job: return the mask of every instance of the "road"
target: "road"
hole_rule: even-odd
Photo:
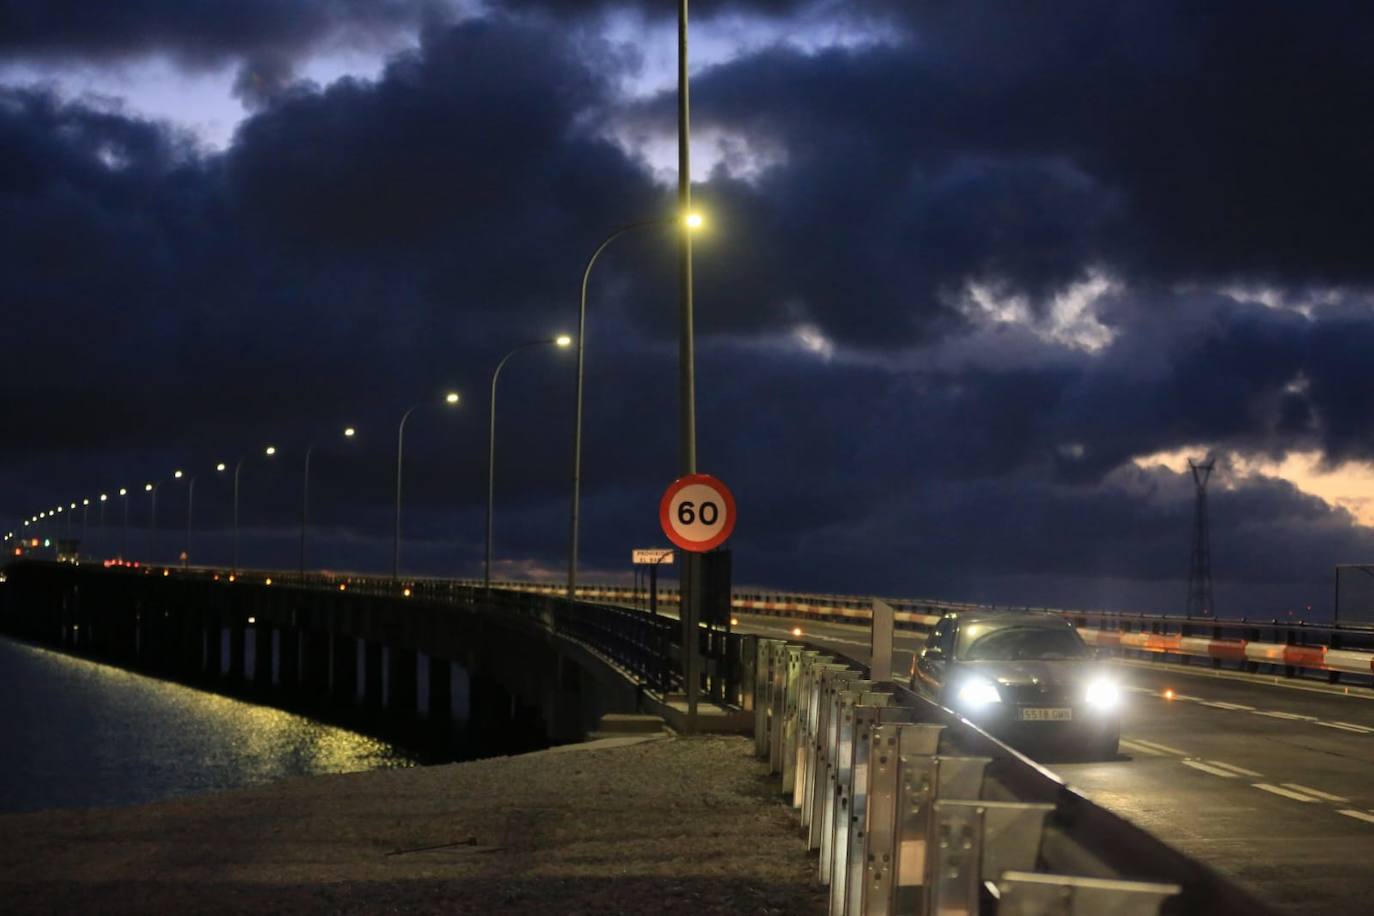
[[[1374,911],[1374,696],[1369,688],[1352,688],[1349,694],[1316,685],[1275,684],[1259,678],[1214,676],[1171,663],[1114,662],[1126,690],[1121,749],[1116,760],[1091,763],[1045,762],[1047,766],[1090,798],[1233,879],[1276,908],[1294,913],[1334,916]],[[866,627],[740,614],[738,631],[803,640],[863,662],[869,657]],[[899,633],[893,661],[894,673],[906,672],[923,641],[921,634]],[[801,637],[791,635],[794,625],[803,628]]]

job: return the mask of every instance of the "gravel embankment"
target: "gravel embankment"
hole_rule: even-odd
[[[652,913],[824,913],[826,897],[814,878],[814,860],[803,851],[794,820],[744,738],[708,736],[548,752],[435,767],[294,779],[267,786],[127,808],[44,812],[0,817],[0,910],[26,913]]]

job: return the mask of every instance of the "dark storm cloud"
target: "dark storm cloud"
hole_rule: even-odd
[[[1186,565],[1191,489],[1181,476],[1129,465],[1129,457],[1201,443],[1256,453],[1318,447],[1333,458],[1373,455],[1374,382],[1365,367],[1374,321],[1355,291],[1304,316],[1215,291],[1239,277],[1301,297],[1307,286],[1368,279],[1351,248],[1370,216],[1354,207],[1371,180],[1348,163],[1364,123],[1298,112],[1303,93],[1329,91],[1354,111],[1366,90],[1339,34],[1324,65],[1310,68],[1312,24],[1294,22],[1294,48],[1270,47],[1273,74],[1204,15],[1179,7],[1125,7],[1073,22],[992,11],[955,22],[923,5],[912,11],[914,45],[807,54],[774,48],[708,71],[694,85],[698,129],[730,131],[783,151],[779,162],[748,180],[718,172],[698,189],[713,224],[697,245],[702,463],[743,495],[736,564],[741,580],[790,587],[1040,602],[1169,605]],[[335,565],[375,566],[388,521],[395,425],[402,409],[453,384],[466,394],[459,412],[426,407],[407,430],[407,529],[438,572],[471,571],[480,538],[486,373],[511,345],[570,326],[584,258],[612,226],[670,210],[670,191],[596,128],[627,123],[644,133],[672,132],[670,99],[621,109],[626,50],[547,23],[498,17],[425,33],[419,50],[394,59],[378,80],[300,86],[274,51],[295,33],[215,52],[258,61],[260,81],[242,85],[258,105],[224,153],[206,154],[165,126],[27,90],[0,94],[0,298],[7,317],[5,428],[10,514],[95,488],[247,453],[252,523],[282,536],[297,511],[301,448],[314,440],[321,524],[361,533],[335,541]],[[584,539],[589,566],[620,569],[626,547],[660,542],[653,506],[676,467],[673,251],[662,235],[621,240],[596,269],[589,332]],[[565,534],[570,383],[566,353],[523,354],[502,380],[499,556],[558,565]],[[1282,601],[1310,592],[1330,565],[1374,550],[1349,517],[1281,483],[1242,479],[1213,500],[1219,581],[1295,582]],[[1095,353],[1019,335],[996,360],[960,296],[969,280],[1037,305],[1097,269],[1121,282],[1097,307],[1112,340]],[[829,362],[787,342],[807,324],[840,345]],[[1283,14],[1267,10],[1236,19],[1236,42],[1259,41]],[[224,525],[223,482],[203,484],[207,525]],[[1298,158],[1292,136],[1264,138],[1291,117],[1313,148]],[[283,448],[275,465],[255,457],[266,440]],[[356,443],[336,442],[343,421],[363,431]]]
[[[121,0],[117,3],[91,3],[78,0],[0,0],[0,53],[28,58],[114,59],[162,53],[188,66],[216,65],[236,58],[271,52],[277,56],[301,51],[323,41],[371,45],[377,38],[442,15],[448,6],[438,0],[239,0],[232,2],[165,0]]]

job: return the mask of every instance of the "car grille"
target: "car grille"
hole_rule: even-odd
[[[1021,684],[1019,685],[998,685],[1005,701],[1011,705],[1028,706],[1070,706],[1073,702],[1072,691],[1061,686],[1041,684]]]

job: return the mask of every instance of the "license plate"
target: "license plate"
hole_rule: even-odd
[[[1072,720],[1072,708],[1020,708],[1019,713],[1019,718],[1024,721],[1067,721]]]

